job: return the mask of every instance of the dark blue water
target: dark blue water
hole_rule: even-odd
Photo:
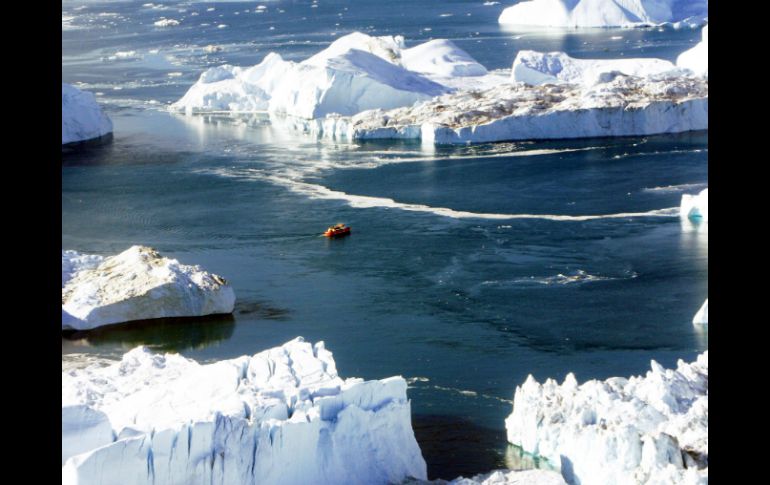
[[[253,13],[256,3],[171,3],[168,10],[141,8],[142,2],[97,4],[63,3],[63,16],[75,16],[63,33],[63,79],[99,93],[116,127],[112,144],[64,155],[62,171],[62,248],[112,255],[134,244],[151,245],[167,255],[227,277],[239,299],[232,318],[120,326],[62,340],[62,353],[94,353],[113,357],[140,343],[207,361],[251,354],[298,336],[327,342],[344,377],[381,378],[398,374],[408,378],[416,431],[432,477],[454,478],[520,462],[515,449],[506,449],[503,419],[510,413],[513,391],[530,373],[540,380],[574,372],[579,380],[645,373],[652,358],[669,367],[680,358],[689,360],[708,347],[707,334],[690,321],[708,293],[708,230],[655,211],[678,206],[682,193],[695,193],[706,186],[708,173],[707,133],[637,138],[495,144],[427,150],[410,143],[335,144],[284,132],[259,119],[172,115],[157,108],[182,96],[204,67],[225,62],[250,66],[271,50],[298,60],[323,48],[337,36],[356,29],[377,35],[405,35],[408,46],[430,38],[451,38],[489,68],[508,68],[519,49],[560,50],[582,57],[654,56],[672,59],[700,37],[696,31],[617,30],[582,33],[514,33],[501,30],[495,21],[503,6],[460,1],[410,2],[346,2],[268,1],[266,13]],[[352,237],[331,241],[318,236],[329,224],[343,221],[353,228]],[[178,27],[156,28],[151,24],[162,16],[182,20]],[[560,217],[626,214],[648,215],[564,220]],[[224,51],[207,55],[199,48],[213,43]],[[133,58],[108,60],[118,52],[136,51]]]

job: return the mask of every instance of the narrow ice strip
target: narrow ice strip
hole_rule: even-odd
[[[706,484],[708,480],[708,352],[703,352],[692,364],[678,360],[677,369],[665,369],[655,361],[651,361],[651,370],[644,376],[627,378],[615,377],[602,381],[592,380],[579,385],[571,372],[561,385],[549,378],[541,385],[530,375],[524,384],[516,388],[512,413],[506,420],[508,441],[559,466],[567,482],[585,485],[608,485],[632,483],[679,483]]]
[[[166,484],[189,483],[232,484],[377,484],[398,483],[408,478],[427,480],[426,465],[412,431],[406,380],[400,377],[368,381],[356,378],[343,379],[338,375],[333,356],[321,342],[310,344],[300,337],[285,344],[253,355],[202,365],[176,354],[154,354],[141,346],[125,354],[120,362],[106,367],[94,366],[62,372],[63,484]]]
[[[68,84],[62,83],[62,145],[97,139],[111,134],[113,130],[113,123],[98,105],[93,94],[89,92],[80,90]]]
[[[708,324],[708,297],[696,314],[693,319],[693,324]]]

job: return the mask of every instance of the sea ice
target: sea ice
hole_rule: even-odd
[[[154,354],[142,346],[125,353],[121,361],[105,367],[96,365],[62,371],[62,484],[234,484],[375,484],[398,483],[409,478],[427,480],[426,466],[413,433],[406,381],[401,376],[371,381],[339,377],[332,354],[321,341],[313,345],[300,338],[254,355],[202,365],[176,354]]]
[[[62,83],[62,145],[100,138],[111,133],[113,129],[112,121],[103,112],[97,103],[93,94],[89,92],[80,90],[71,85]]]
[[[221,277],[207,272],[196,266],[183,265],[176,260],[165,258],[149,247],[134,246],[123,252],[100,261],[94,257],[81,256],[62,255],[62,329],[85,330],[116,323],[167,317],[185,317],[232,313],[235,297],[232,287]],[[65,272],[72,276],[67,279]]]
[[[706,188],[697,195],[683,194],[681,199],[680,210],[680,216],[688,218],[708,222],[708,188]]]
[[[583,485],[607,485],[633,483],[708,483],[708,354],[707,350],[690,364],[679,360],[676,369],[665,369],[653,360],[648,375],[628,378],[614,377],[604,381],[592,380],[579,385],[571,372],[561,385],[549,378],[541,385],[530,375],[522,386],[516,388],[512,413],[506,420],[508,441],[521,447],[526,451],[548,459],[550,463],[558,467],[568,482]]]

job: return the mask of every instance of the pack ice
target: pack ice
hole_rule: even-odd
[[[134,246],[119,254],[108,258],[85,255],[72,251],[62,251],[62,329],[85,330],[116,323],[167,317],[184,317],[231,313],[234,306],[235,296],[232,287],[221,277],[207,272],[196,266],[184,265],[173,259],[165,258],[152,248],[140,246]]]
[[[703,25],[708,17],[708,0],[531,0],[520,2],[503,10],[498,20],[502,24],[530,27],[551,27],[572,28],[595,27],[632,27],[670,24],[677,28],[685,26],[692,27]]]
[[[96,139],[112,133],[113,128],[112,121],[103,112],[97,103],[93,94],[86,91],[82,91],[75,87],[68,84],[62,83],[62,145]]]
[[[688,218],[708,222],[708,187],[696,195],[684,194],[682,196],[680,207],[680,216]]]
[[[526,451],[545,457],[554,465],[560,467],[563,476],[568,482],[581,485],[606,485],[636,483],[673,483],[706,484],[708,480],[708,354],[707,350],[690,364],[679,360],[676,369],[665,369],[653,360],[648,375],[629,378],[614,377],[604,381],[592,380],[579,385],[571,372],[561,385],[549,378],[541,385],[530,375],[522,386],[516,388],[512,413],[506,420],[508,441],[521,447]]]
[[[300,338],[257,354],[203,365],[175,354],[154,354],[142,346],[127,352],[120,361],[106,367],[95,365],[62,373],[62,484],[237,484],[376,484],[397,483],[409,478],[426,480],[426,466],[413,433],[406,381],[400,377],[369,381],[356,378],[343,379],[338,375],[332,354],[321,341],[312,345]]]

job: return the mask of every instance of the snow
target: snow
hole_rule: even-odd
[[[496,470],[490,473],[477,475],[470,478],[459,477],[450,481],[440,479],[431,481],[415,480],[407,480],[401,485],[567,485],[563,478],[558,472],[536,469],[531,470]]]
[[[107,115],[102,112],[92,93],[80,90],[68,84],[62,83],[62,145],[96,139],[112,133],[113,127],[112,122]]]
[[[180,264],[177,260],[165,258],[149,247],[134,246],[119,254],[99,261],[98,257],[77,255],[62,255],[62,329],[88,330],[99,326],[132,321],[168,317],[184,317],[231,313],[234,306],[235,297],[232,287],[221,277],[206,272],[199,267]]]
[[[401,63],[406,69],[428,75],[443,77],[483,76],[487,74],[487,69],[476,61],[472,57],[449,40],[441,39],[435,39],[402,51],[401,56]]]
[[[682,196],[680,207],[680,214],[682,217],[708,222],[708,187],[696,195],[684,194]]]
[[[614,72],[619,72],[626,75],[643,76],[662,74],[677,68],[674,64],[665,60],[653,58],[605,59],[575,59],[562,52],[541,53],[529,50],[523,50],[518,53],[513,63],[511,77],[514,81],[523,82],[534,85],[559,82],[563,82],[583,84],[590,86],[601,80],[602,75]]]
[[[505,24],[526,27],[549,27],[572,28],[595,27],[631,27],[670,24],[678,23],[690,26],[702,25],[706,21],[708,14],[708,0],[531,0],[518,3],[503,10],[498,20],[500,24]]]
[[[336,483],[369,484],[397,483],[409,477],[426,480],[426,465],[413,434],[406,381],[400,377],[368,381],[356,378],[342,379],[337,373],[334,358],[321,341],[313,345],[300,338],[254,355],[202,365],[176,354],[154,354],[142,346],[127,352],[121,361],[108,366],[92,365],[62,372],[62,478],[62,484],[142,484],[201,483],[224,484],[332,484]]]
[[[84,269],[91,269],[97,267],[104,260],[103,256],[82,254],[72,250],[62,250],[62,287],[78,272]]]
[[[686,51],[678,56],[676,63],[678,67],[689,69],[697,75],[708,77],[708,24],[702,30],[702,41],[691,49]]]
[[[708,299],[706,299],[701,307],[694,317],[693,320],[693,324],[708,324]]]
[[[604,381],[592,380],[579,385],[571,372],[561,385],[549,378],[541,385],[530,375],[522,386],[516,388],[512,413],[506,420],[508,441],[521,447],[526,451],[548,459],[550,463],[559,466],[564,477],[568,482],[582,485],[640,483],[708,483],[708,355],[707,351],[688,364],[679,359],[676,369],[665,369],[653,360],[648,375],[628,378],[613,377]]]
[[[520,83],[504,84],[480,91],[463,90],[408,107],[388,111],[376,110],[363,112],[351,117],[332,116],[309,122],[293,122],[294,128],[320,136],[346,140],[373,139],[421,139],[423,143],[438,144],[488,142],[514,140],[643,135],[708,129],[708,83],[703,79],[678,76],[645,77],[627,76],[615,73],[589,87],[571,84],[531,86]]]

